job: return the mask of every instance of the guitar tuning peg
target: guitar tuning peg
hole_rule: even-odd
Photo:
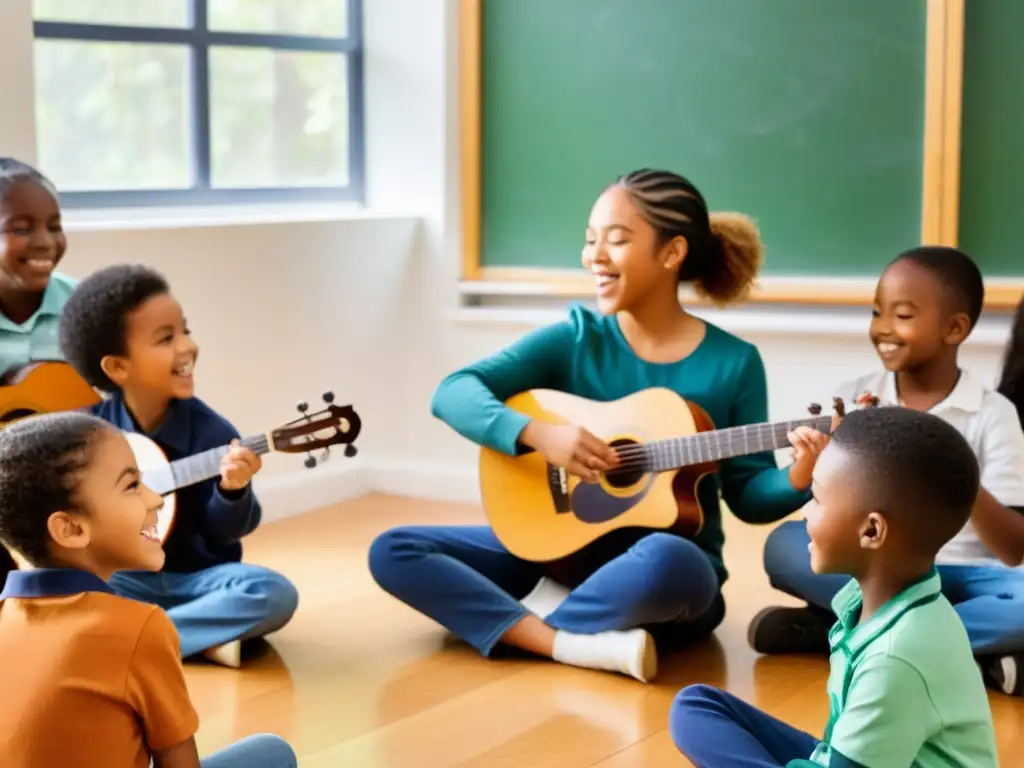
[[[304,463],[305,467],[311,469],[315,468],[317,465],[317,461],[315,457],[310,454],[305,460]]]
[[[325,462],[329,459],[330,455],[330,448],[325,448],[320,459],[321,463]]]
[[[326,391],[322,396],[323,401],[327,404],[333,403],[335,396],[332,391]]]
[[[307,401],[299,401],[296,406],[298,411],[303,414],[305,414],[309,407]]]
[[[808,410],[811,415],[816,416],[820,415],[822,410],[822,406],[817,403],[812,403],[808,406]]]
[[[356,446],[351,443],[345,446],[344,452],[345,456],[349,458],[356,457],[358,450]]]

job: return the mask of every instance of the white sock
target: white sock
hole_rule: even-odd
[[[223,666],[238,669],[241,665],[241,642],[237,640],[202,651],[202,655],[208,659]]]
[[[570,590],[553,580],[542,577],[531,592],[520,601],[522,605],[539,618],[543,620],[553,613],[570,594]]]
[[[590,635],[576,634],[561,630],[557,630],[553,648],[552,657],[555,661],[580,667],[621,673],[647,683],[654,678],[657,672],[657,661],[655,645],[652,636],[642,628],[625,631],[608,631]]]

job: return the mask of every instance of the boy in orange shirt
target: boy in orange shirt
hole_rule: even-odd
[[[156,606],[118,596],[106,583],[115,571],[126,569],[160,570],[165,554],[155,533],[156,515],[163,500],[141,482],[134,454],[121,432],[95,416],[73,412],[31,417],[0,430],[0,541],[30,564],[32,569],[11,571],[0,595],[0,679],[4,679],[4,694],[0,701],[0,750],[5,768],[56,766],[63,768],[149,767],[160,768],[293,768],[298,764],[291,746],[276,736],[258,734],[200,761],[194,737],[199,723],[187,691],[180,659],[178,635],[166,613]]]

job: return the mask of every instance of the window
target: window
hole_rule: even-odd
[[[34,0],[37,164],[56,183],[69,206],[189,204],[306,200],[361,200],[364,180],[361,24],[361,0]]]

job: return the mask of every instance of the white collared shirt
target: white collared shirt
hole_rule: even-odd
[[[1016,409],[1006,397],[986,387],[963,369],[958,383],[948,397],[928,411],[953,425],[965,438],[978,458],[982,485],[999,503],[1009,507],[1024,507],[1024,433]],[[939,564],[1004,565],[980,539],[969,520],[964,528],[940,550],[936,559]],[[842,386],[837,394],[851,408],[857,397],[866,392],[878,396],[881,405],[899,405],[895,375],[885,371],[859,378]]]

